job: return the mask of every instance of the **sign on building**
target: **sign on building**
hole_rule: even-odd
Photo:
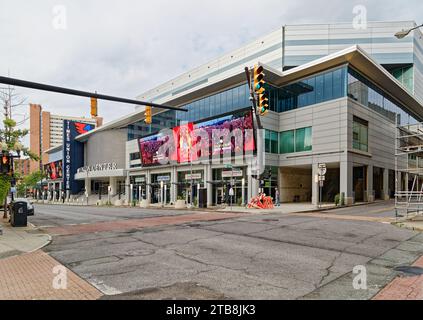
[[[69,120],[63,120],[63,185],[65,190],[70,192],[70,194],[75,194],[81,191],[84,183],[74,179],[74,177],[79,167],[80,169],[84,164],[84,148],[83,143],[75,140],[76,136],[89,132],[96,127],[92,124]]]

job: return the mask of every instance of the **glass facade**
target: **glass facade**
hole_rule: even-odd
[[[353,122],[353,147],[354,149],[363,151],[368,152],[368,122],[357,117],[354,117]]]
[[[273,131],[269,130],[265,130],[265,152],[267,153],[282,154],[298,152],[311,151],[312,149],[312,127],[307,127],[305,128],[301,128],[294,130],[285,131],[280,133]]]
[[[410,66],[402,67],[393,69],[388,71],[400,82],[409,90],[409,92],[413,93],[414,83],[414,74],[413,67],[411,64]]]
[[[247,84],[244,84],[190,103],[180,107],[183,108],[188,109],[188,112],[169,110],[153,116],[152,119],[153,123],[151,125],[145,124],[143,120],[128,126],[128,141],[154,134],[165,128],[172,128],[178,126],[182,122],[194,122],[224,114],[233,111],[243,109],[251,105],[249,98],[249,92]]]
[[[396,114],[398,114],[398,123],[403,125],[416,123],[416,120],[410,115],[403,110],[396,104],[391,101],[383,92],[372,83],[352,68],[348,68],[348,97],[392,120],[395,121]]]
[[[279,149],[281,154],[310,151],[312,150],[312,127],[308,127],[304,128],[300,128],[295,130],[284,131],[279,134]]]
[[[315,104],[336,99],[346,96],[347,67],[346,66],[323,73],[319,74],[279,88],[268,86],[269,104],[269,110],[277,112],[284,112]]]
[[[279,153],[278,146],[278,132],[277,132],[270,130],[265,130],[265,152],[270,153],[278,154]]]

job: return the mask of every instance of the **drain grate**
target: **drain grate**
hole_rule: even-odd
[[[277,222],[280,220],[278,219],[274,219],[268,218],[270,219],[262,219],[263,222]]]
[[[393,269],[396,271],[401,272],[408,276],[416,276],[423,275],[423,268],[419,267],[407,266],[400,266]]]

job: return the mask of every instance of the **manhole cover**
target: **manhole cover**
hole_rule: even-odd
[[[401,272],[407,275],[412,276],[416,276],[423,275],[423,268],[419,267],[405,266],[400,266],[393,269],[396,271]]]

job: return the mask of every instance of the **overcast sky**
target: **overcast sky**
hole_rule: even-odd
[[[118,1],[104,0],[53,0],[0,0],[0,74],[22,79],[131,98],[215,57],[238,47],[261,35],[272,31],[284,24],[291,24],[319,22],[348,22],[353,20],[353,7],[358,4],[366,5],[369,21],[392,20],[413,20],[423,23],[423,0],[403,0],[345,1],[323,0],[262,0],[258,1],[236,0],[162,0],[147,1],[123,0]],[[89,99],[81,98],[25,89],[18,89],[29,102],[42,104],[44,109],[54,113],[78,116],[82,115],[89,116]],[[133,106],[99,101],[99,112],[107,122],[134,110]],[[62,30],[63,22],[60,18],[64,7],[66,11],[66,28]],[[24,107],[17,113],[28,113],[28,108]],[[255,23],[251,18],[255,17],[263,17]]]

